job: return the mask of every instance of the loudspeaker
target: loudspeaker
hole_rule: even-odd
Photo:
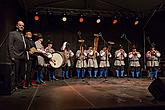
[[[148,88],[149,92],[153,95],[155,99],[160,100],[161,100],[165,101],[165,77],[160,77],[158,78],[152,82]]]
[[[15,75],[14,68],[14,64],[10,63],[1,63],[0,66],[0,95],[8,95],[12,94],[15,90]]]

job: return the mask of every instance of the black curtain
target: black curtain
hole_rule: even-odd
[[[32,14],[29,14],[29,18],[28,28],[32,28],[33,33],[38,32],[42,33],[44,37],[44,42],[45,46],[48,40],[52,40],[54,43],[54,47],[56,51],[59,51],[64,41],[68,41],[73,51],[76,52],[79,47],[79,42],[77,41],[81,38],[80,37],[78,34],[79,30],[81,33],[81,37],[83,40],[84,38],[86,47],[93,46],[94,44],[94,38],[95,38],[94,34],[97,34],[101,32],[102,34],[103,40],[100,36],[99,40],[98,51],[105,45],[103,38],[106,42],[111,41],[115,42],[115,46],[114,44],[112,48],[114,50],[118,49],[120,43],[121,44],[125,47],[125,48],[127,52],[127,42],[125,39],[121,39],[122,34],[126,34],[128,39],[133,43],[137,45],[139,49],[141,48],[143,49],[142,45],[143,43],[143,38],[142,31],[140,26],[134,27],[133,24],[128,23],[123,21],[121,21],[117,24],[113,25],[112,23],[112,19],[110,18],[101,18],[102,22],[99,24],[96,23],[96,18],[92,17],[85,17],[83,23],[79,23],[79,17],[73,16],[68,17],[66,22],[61,21],[62,17],[63,16],[47,15],[39,15],[40,18],[39,21],[35,21]],[[131,45],[129,45],[130,47],[131,49]]]
[[[0,24],[0,63],[9,62],[10,62],[8,55],[8,33],[11,31],[15,30],[15,28],[17,20],[21,20],[25,21],[24,17],[24,13],[23,8],[22,10],[18,2],[16,1],[18,0],[1,0],[0,3],[0,14],[1,12],[0,22],[1,26]]]

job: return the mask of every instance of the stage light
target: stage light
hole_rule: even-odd
[[[96,21],[96,23],[100,23],[101,21],[101,19],[99,17]]]
[[[62,18],[62,22],[63,20],[64,22],[68,20],[67,19],[65,16]]]
[[[82,17],[80,17],[79,20],[80,23],[84,22],[84,18]]]
[[[139,24],[139,21],[135,21],[134,26],[135,24],[135,26]]]
[[[39,20],[39,16],[37,15],[35,15],[34,18],[35,21],[38,21]]]
[[[37,21],[39,20],[38,12],[35,12],[34,20]]]
[[[115,24],[119,21],[116,19],[115,19],[113,20],[113,24]]]
[[[63,22],[66,22],[67,20],[66,14],[64,12],[62,19]]]
[[[112,23],[115,24],[118,22],[117,17],[115,15]]]
[[[139,24],[139,21],[137,17],[134,23],[135,26]]]

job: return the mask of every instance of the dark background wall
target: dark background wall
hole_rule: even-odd
[[[1,0],[0,3],[0,11],[1,15],[0,20],[0,63],[9,62],[11,61],[8,58],[8,47],[7,49],[8,41],[8,35],[9,31],[11,31],[15,30],[15,28],[17,20],[25,20],[24,13],[22,9],[20,7],[17,1],[15,0]]]
[[[68,16],[68,18],[67,22],[62,22],[61,17],[63,16],[45,15],[40,15],[40,17],[39,21],[34,21],[34,15],[23,10],[16,0],[8,1],[10,0],[1,0],[0,3],[0,10],[1,14],[0,21],[1,22],[0,29],[0,62],[5,62],[9,61],[7,58],[7,44],[8,32],[14,30],[15,30],[15,26],[17,21],[22,19],[25,23],[25,29],[27,30],[31,29],[33,33],[38,32],[42,33],[44,37],[45,41],[44,44],[46,45],[47,40],[52,40],[54,43],[54,47],[56,51],[59,51],[64,41],[68,41],[70,44],[74,52],[79,48],[79,44],[78,41],[79,37],[78,35],[78,31],[81,31],[81,35],[84,40],[85,38],[85,43],[87,47],[89,46],[93,46],[94,37],[94,33],[98,33],[101,32],[103,36],[103,38],[107,41],[111,41],[115,42],[115,45],[113,45],[112,50],[112,54],[113,54],[120,44],[124,45],[125,50],[127,51],[127,43],[126,39],[122,38],[121,40],[121,37],[123,33],[127,35],[126,36],[132,43],[133,44],[135,43],[138,49],[142,52],[143,52],[143,32],[142,28],[145,23],[147,18],[141,20],[139,26],[135,26],[131,23],[132,19],[120,18],[119,23],[115,25],[112,25],[112,18],[102,18],[102,22],[100,24],[96,24],[95,22],[95,18],[93,17],[85,17],[85,21],[83,23],[79,23],[78,21],[78,17],[74,16]],[[149,36],[151,41],[155,43],[156,44],[156,48],[162,53],[162,57],[165,57],[164,54],[164,43],[163,38],[165,35],[164,27],[165,23],[165,12],[161,11],[156,13],[155,14],[150,21],[147,26],[145,30],[146,30],[146,36]],[[99,42],[99,50],[103,47],[104,43],[102,39],[100,37]],[[146,40],[146,50],[148,50],[149,46],[149,45]],[[131,48],[131,45],[128,46]]]
[[[162,57],[165,57],[165,47],[164,43],[165,35],[165,27],[164,29],[165,25],[165,11],[158,11],[153,17],[146,28],[146,33],[147,35],[145,36],[149,36],[152,43],[153,41],[156,45],[156,48],[161,51],[162,55]]]
[[[127,20],[121,20],[120,19],[119,24],[113,25],[112,23],[112,19],[110,18],[104,18],[100,19],[103,21],[99,24],[98,24],[95,22],[96,18],[92,17],[85,17],[84,21],[83,23],[79,23],[79,17],[71,16],[73,17],[68,17],[68,19],[65,23],[61,20],[62,16],[44,15],[40,15],[40,19],[39,21],[35,21],[33,20],[33,16],[31,16],[31,19],[29,18],[31,20],[29,24],[29,28],[31,27],[34,33],[35,32],[42,32],[45,38],[45,42],[49,39],[53,40],[55,49],[58,50],[61,48],[62,44],[64,41],[68,41],[71,45],[71,46],[75,52],[79,47],[78,39],[80,39],[78,35],[78,31],[82,32],[81,33],[82,38],[85,39],[85,43],[87,46],[93,46],[94,40],[94,34],[97,33],[101,32],[102,33],[102,37],[108,42],[108,41],[112,41],[115,42],[114,48],[117,49],[119,45],[120,44],[125,45],[123,46],[127,47],[127,41],[124,39],[119,38],[121,37],[123,33],[127,35],[128,39],[133,43],[134,43],[140,48],[142,45],[143,44],[142,39],[143,39],[142,32],[140,26],[135,27],[132,23],[131,25]],[[104,43],[101,37],[99,39],[99,49],[101,49],[104,45]]]

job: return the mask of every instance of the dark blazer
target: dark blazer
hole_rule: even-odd
[[[26,51],[22,36],[21,37],[21,33],[17,31],[13,31],[9,33],[9,55],[12,60],[12,58],[17,59],[22,59],[22,60],[26,59]]]
[[[27,46],[27,50],[28,50],[33,47],[35,47],[36,49],[35,42],[33,40],[26,38],[25,39]]]
[[[35,47],[36,49],[35,42],[31,39],[25,38],[26,44],[26,50],[29,52],[32,47]],[[29,53],[30,59],[31,60],[36,59],[38,57],[35,55],[30,55]]]

